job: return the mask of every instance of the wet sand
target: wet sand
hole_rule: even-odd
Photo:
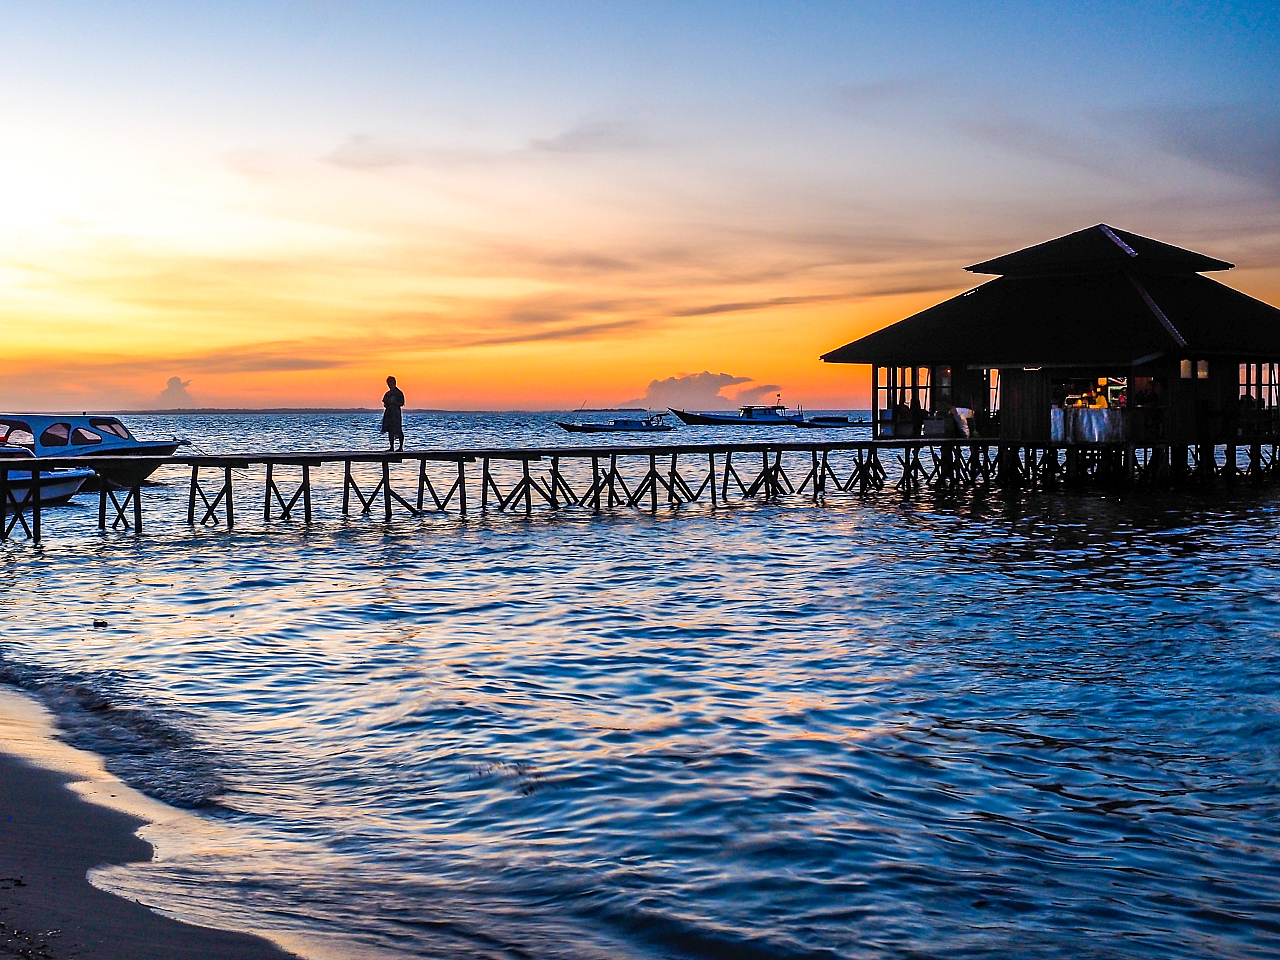
[[[85,876],[93,867],[150,860],[152,847],[134,833],[145,821],[86,801],[67,788],[70,776],[37,767],[0,753],[0,953],[29,958],[104,960],[177,960],[183,958],[242,960],[281,960],[289,956],[270,943],[248,935],[193,926],[155,914],[146,906],[96,889]]]

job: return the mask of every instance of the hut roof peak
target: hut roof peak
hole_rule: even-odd
[[[1011,276],[1036,276],[1104,273],[1127,269],[1141,272],[1187,274],[1232,269],[1231,263],[1100,223],[1091,227],[964,268],[971,273]]]

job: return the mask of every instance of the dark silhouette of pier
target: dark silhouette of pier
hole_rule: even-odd
[[[1043,489],[1067,486],[1185,483],[1201,486],[1239,480],[1262,485],[1280,476],[1276,441],[1188,448],[1168,444],[1100,443],[1047,444],[972,437],[960,439],[851,440],[519,448],[431,449],[389,452],[339,451],[145,457],[105,456],[48,457],[8,462],[0,472],[0,540],[20,529],[33,541],[42,535],[41,470],[79,467],[117,474],[126,468],[190,467],[186,522],[191,525],[235,527],[237,510],[249,495],[261,506],[263,521],[300,519],[313,523],[313,469],[339,463],[343,466],[342,515],[421,516],[431,512],[533,514],[535,510],[587,509],[594,513],[623,508],[654,510],[691,503],[807,496],[819,500],[834,492],[866,496],[890,488],[903,492],[984,486]],[[105,481],[99,484],[98,529],[142,532],[144,483],[120,489]],[[10,487],[17,481],[30,488],[20,507],[10,503]],[[413,478],[393,477],[392,465],[417,464]],[[261,468],[261,480],[237,479],[233,472]]]

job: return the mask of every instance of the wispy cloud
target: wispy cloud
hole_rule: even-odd
[[[1280,194],[1280,109],[1273,103],[1242,102],[1209,106],[1150,108],[1106,114],[1103,119],[1110,127],[1137,132],[1158,148],[1172,155],[1201,163],[1209,167],[1259,185],[1272,194]]]
[[[837,85],[828,91],[828,101],[836,111],[846,116],[862,120],[882,117],[887,110],[896,110],[905,102],[914,101],[937,92],[937,85],[935,81],[921,77],[908,78],[897,78],[853,84]]]
[[[645,322],[641,317],[605,322],[574,324],[532,331],[524,333],[515,332],[503,335],[469,340],[465,345],[470,346],[487,346],[554,341],[570,341],[595,339],[604,335],[619,333],[645,326]]]
[[[640,150],[647,145],[646,139],[634,123],[622,121],[595,121],[580,124],[550,138],[532,140],[528,149],[535,153],[596,153]]]
[[[1000,118],[977,121],[961,120],[956,123],[957,128],[972,137],[1013,154],[1037,160],[1047,160],[1079,168],[1109,177],[1119,174],[1120,165],[1115,162],[1116,151],[1096,137],[1073,136],[1056,132],[1039,123],[1017,118]]]
[[[778,297],[761,300],[720,303],[676,310],[670,315],[682,318],[751,311],[773,307],[844,300],[850,299],[850,294],[824,294],[804,296]]]
[[[638,151],[647,147],[649,142],[640,127],[631,121],[600,120],[578,124],[547,138],[532,138],[522,146],[509,149],[459,146],[440,147],[416,144],[409,140],[359,133],[350,135],[321,159],[331,164],[350,169],[377,169],[406,166],[449,167],[471,164],[517,163],[556,156],[613,154]]]

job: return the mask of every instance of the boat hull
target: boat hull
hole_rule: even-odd
[[[79,492],[84,483],[95,473],[91,470],[41,471],[40,498],[42,508],[63,505]],[[16,510],[27,512],[33,505],[31,494],[30,472],[9,468],[9,486],[7,511],[11,513]]]
[[[567,431],[577,433],[633,433],[666,432],[675,428],[670,425],[636,426],[628,427],[620,427],[607,424],[575,424],[556,421],[557,425]]]
[[[711,425],[720,426],[767,427],[794,427],[800,422],[798,418],[776,417],[747,418],[736,414],[699,413],[670,408],[672,413],[684,423],[693,426]]]
[[[811,418],[813,419],[796,422],[796,426],[808,429],[843,429],[855,427],[869,427],[871,422],[852,420],[845,418]]]
[[[149,460],[140,460],[136,463],[128,462],[137,458],[165,457],[172,456],[181,445],[181,441],[140,441],[130,447],[98,450],[85,449],[78,455],[118,458],[120,462],[108,466],[104,465],[96,466],[96,471],[103,481],[116,488],[130,488],[138,486],[150,476],[159,466]]]

